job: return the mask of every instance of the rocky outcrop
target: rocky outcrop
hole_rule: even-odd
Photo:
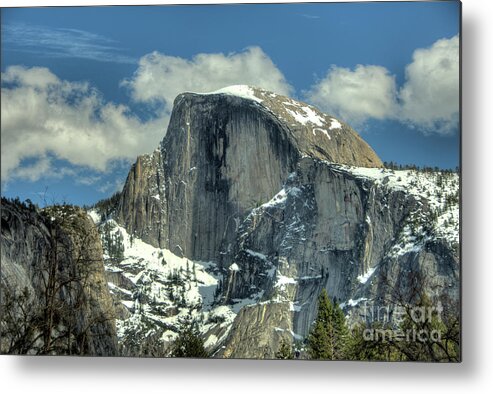
[[[136,162],[131,168],[128,176],[117,207],[117,219],[122,223],[124,223],[129,232],[133,233],[146,240],[153,245],[160,245],[167,237],[168,228],[166,210],[165,179],[160,150],[159,149],[148,155],[143,155],[138,157]]]
[[[160,150],[149,156],[140,157],[132,168],[125,185],[116,220],[147,242],[199,260],[221,260],[230,253],[238,225],[251,209],[269,200],[282,186],[285,179],[303,155],[338,163],[378,168],[382,163],[375,153],[350,127],[306,104],[259,89],[240,86],[214,94],[201,94],[185,93],[177,96],[166,136],[162,142]]]
[[[141,157],[132,168],[123,191],[116,220],[131,233],[151,244],[192,260],[211,262],[223,277],[216,293],[216,304],[241,306],[228,332],[212,340],[213,325],[204,330],[206,339],[214,345],[215,357],[273,358],[282,340],[301,340],[307,336],[316,314],[318,296],[324,287],[331,298],[340,303],[351,323],[366,318],[360,307],[366,303],[386,307],[396,294],[406,297],[412,292],[417,277],[421,279],[423,291],[433,298],[446,296],[457,301],[459,293],[458,214],[458,180],[456,174],[426,173],[386,170],[373,150],[346,124],[306,104],[256,88],[236,86],[210,94],[183,93],[176,98],[168,130],[159,149],[149,156]]]
[[[228,358],[251,358],[274,359],[276,352],[279,348],[282,341],[289,342],[293,340],[293,336],[292,323],[293,313],[288,302],[264,302],[247,306],[241,309],[233,323],[230,332],[231,333],[224,348],[217,356]]]
[[[40,212],[34,207],[2,199],[1,222],[1,251],[2,319],[0,323],[2,331],[2,353],[102,355],[117,355],[115,314],[104,271],[101,242],[96,227],[84,211],[79,208],[66,206],[50,207]]]
[[[290,305],[292,326],[280,327],[280,323],[269,324],[257,319],[257,314],[249,310],[239,314],[233,326],[228,344],[235,348],[242,337],[241,330],[235,331],[235,324],[240,328],[253,322],[264,328],[262,339],[252,340],[246,354],[262,357],[268,347],[272,356],[279,343],[279,332],[292,332],[291,340],[306,338],[316,315],[318,294],[324,289],[353,316],[353,321],[371,316],[360,316],[357,306],[361,303],[386,308],[398,301],[397,295],[410,301],[414,281],[419,279],[424,290],[431,298],[446,297],[457,301],[459,294],[459,263],[455,240],[440,237],[429,221],[434,211],[424,196],[407,192],[403,188],[388,184],[392,175],[389,171],[387,183],[379,183],[372,177],[361,177],[348,168],[305,157],[287,180],[283,188],[272,200],[252,211],[239,228],[233,263],[239,268],[229,273],[225,299],[251,298],[262,291],[263,307],[262,315],[267,316],[278,311],[281,305]],[[412,239],[405,239],[410,225],[415,227]],[[242,321],[248,315],[249,323]]]

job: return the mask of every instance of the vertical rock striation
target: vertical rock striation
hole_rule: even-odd
[[[307,156],[344,164],[378,167],[383,164],[370,147],[348,126],[308,105],[260,89],[237,87],[217,94],[203,94],[183,93],[176,98],[168,130],[160,148],[150,156],[139,157],[131,170],[124,188],[116,219],[129,230],[153,245],[164,247],[194,259],[205,260],[222,260],[224,255],[230,255],[234,236],[239,224],[251,209],[269,200],[282,186],[288,174],[292,172],[301,157]]]
[[[1,261],[2,317],[0,324],[2,333],[1,346],[2,353],[55,354],[69,354],[103,356],[117,356],[117,346],[114,309],[103,266],[101,242],[96,228],[84,211],[79,208],[64,206],[52,207],[40,212],[36,209],[2,199],[1,222]]]
[[[139,158],[130,172],[123,190],[116,219],[126,229],[154,246],[168,249],[177,255],[198,261],[213,261],[225,277],[216,300],[227,305],[250,300],[238,313],[226,340],[217,344],[219,357],[274,357],[281,340],[298,340],[307,336],[316,313],[318,295],[323,288],[341,305],[352,322],[362,318],[359,307],[366,301],[382,306],[396,292],[402,294],[411,291],[411,276],[426,278],[424,289],[431,297],[446,296],[457,300],[459,292],[457,175],[452,175],[444,180],[441,173],[421,174],[416,172],[384,170],[378,156],[349,126],[309,105],[260,89],[237,85],[209,94],[183,93],[176,98],[167,133],[158,150],[151,155]]]

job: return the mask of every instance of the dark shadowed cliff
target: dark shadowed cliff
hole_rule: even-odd
[[[91,220],[82,209],[68,206],[51,207],[41,211],[34,207],[2,199],[1,214],[1,297],[2,317],[0,321],[2,353],[26,354],[67,354],[109,356],[117,355],[117,342],[115,324],[115,313],[104,270],[101,242],[96,228]]]

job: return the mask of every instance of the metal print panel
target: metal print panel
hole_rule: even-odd
[[[163,357],[460,362],[460,40],[461,4],[454,1],[432,2],[390,2],[101,7],[1,8],[1,157],[2,195],[1,218],[1,353],[6,354],[144,357]]]

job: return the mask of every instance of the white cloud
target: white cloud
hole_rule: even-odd
[[[1,152],[2,182],[14,177],[35,180],[54,171],[50,157],[67,160],[71,164],[85,167],[99,171],[106,171],[113,160],[121,159],[134,160],[137,155],[153,150],[165,133],[166,119],[158,119],[145,123],[130,114],[127,107],[104,102],[100,94],[86,83],[69,82],[61,80],[46,68],[26,68],[18,66],[11,66],[2,75],[1,104],[1,119],[2,141]],[[20,166],[25,159],[35,160],[34,164],[27,166]]]
[[[147,55],[140,59],[139,66],[133,77],[122,83],[129,88],[134,100],[149,104],[157,103],[163,106],[152,121],[144,122],[131,114],[128,107],[105,102],[99,92],[86,83],[65,81],[60,79],[47,68],[14,66],[8,67],[2,75],[1,106],[2,145],[1,149],[2,181],[19,178],[35,181],[43,177],[55,177],[61,168],[53,168],[53,158],[67,160],[71,165],[84,167],[101,172],[107,171],[113,161],[123,159],[133,161],[137,155],[154,150],[165,134],[174,99],[180,93],[186,91],[206,92],[235,84],[249,84],[263,87],[282,94],[290,94],[292,89],[270,58],[259,47],[251,47],[240,53],[228,54],[198,54],[191,60],[164,55],[156,52]],[[26,159],[35,164],[24,165]],[[60,172],[61,177],[69,174]]]
[[[101,94],[87,83],[61,80],[47,68],[35,67],[9,66],[2,75],[1,106],[2,143],[1,147],[2,181],[19,178],[35,181],[45,176],[62,177],[71,174],[53,166],[53,159],[67,160],[71,166],[81,166],[99,172],[108,171],[115,160],[134,160],[137,155],[152,151],[163,137],[175,97],[183,91],[207,92],[236,84],[247,84],[261,87],[281,94],[290,95],[293,89],[271,59],[258,47],[251,47],[239,53],[223,54],[198,54],[190,60],[154,52],[141,58],[133,76],[122,83],[130,92],[135,101],[150,104],[159,104],[161,108],[155,119],[144,122],[131,113],[128,107],[105,102]],[[316,84],[305,94],[308,101],[328,112],[339,116],[350,123],[359,124],[368,119],[395,119],[412,124],[424,132],[448,133],[457,126],[459,106],[459,37],[439,40],[429,48],[415,50],[411,64],[406,67],[406,81],[400,89],[396,86],[395,77],[384,67],[369,65],[359,65],[353,70],[332,66],[325,77]],[[92,180],[80,180],[89,184]]]
[[[35,88],[46,88],[50,85],[57,85],[62,82],[52,73],[47,68],[37,67],[27,68],[20,66],[11,66],[1,75],[2,82]]]
[[[329,70],[325,78],[318,82],[307,94],[308,100],[323,110],[338,116],[345,120],[357,125],[362,123],[368,118],[383,119],[392,115],[396,110],[396,89],[395,78],[383,67],[371,65],[367,66],[359,65],[353,70],[332,66]]]
[[[125,179],[122,179],[118,178],[110,181],[106,181],[102,184],[97,187],[97,191],[101,193],[107,194],[109,191],[111,195],[112,194],[116,192],[120,192],[122,190],[125,183]]]
[[[401,103],[401,112],[398,117],[428,131],[436,131],[442,133],[446,133],[457,126],[459,109],[459,36],[448,39],[443,39],[436,42],[429,48],[416,50],[413,55],[413,62],[406,67],[406,82],[399,92],[399,96]]]
[[[210,92],[230,85],[243,84],[259,86],[277,93],[288,95],[292,92],[292,88],[287,82],[283,74],[266,54],[258,47],[251,47],[242,52],[225,55],[221,53],[213,54],[198,54],[190,60],[154,52],[145,56],[140,59],[138,68],[133,77],[122,83],[129,88],[134,100],[142,102],[155,102],[164,104],[165,111],[170,111],[174,100],[177,95],[185,91],[202,92]]]
[[[83,30],[62,28],[55,28],[37,25],[17,23],[10,23],[2,26],[2,45],[6,48],[22,52],[34,54],[43,57],[70,58],[79,58],[105,62],[131,64],[135,64],[137,59],[125,54],[125,49],[119,47],[119,43],[109,38]]]
[[[89,186],[93,185],[97,183],[101,180],[101,176],[79,176],[81,175],[77,176],[76,181],[77,184]]]
[[[51,168],[51,158],[44,156],[36,160],[33,164],[21,167],[16,168],[14,172],[15,174],[14,176],[17,178],[23,179],[31,181],[36,181],[40,179],[44,174],[48,173]],[[2,151],[2,158],[4,153]],[[2,169],[3,167],[3,160],[2,162]]]
[[[324,110],[342,118],[352,124],[359,125],[369,119],[395,119],[408,123],[426,133],[432,132],[446,134],[454,131],[458,125],[459,103],[459,37],[455,36],[449,39],[441,39],[428,48],[416,50],[413,55],[413,62],[406,66],[405,83],[400,89],[396,86],[395,79],[386,68],[372,65],[359,65],[353,70],[332,66],[325,77],[313,86],[306,94],[307,100]]]

